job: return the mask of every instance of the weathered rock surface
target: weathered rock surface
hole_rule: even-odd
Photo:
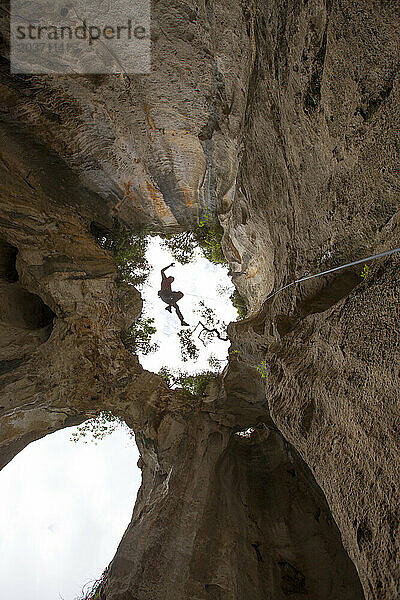
[[[267,597],[283,599],[287,597],[362,599],[363,594],[353,565],[343,549],[339,535],[323,496],[308,469],[275,428],[262,422],[249,438],[232,433],[233,421],[225,418],[236,401],[233,393],[222,401],[219,396],[217,414],[213,413],[209,403],[195,408],[186,415],[165,415],[154,438],[138,435],[137,440],[142,456],[143,486],[139,494],[132,519],[110,568],[105,597],[138,600],[188,598],[195,599],[242,598],[263,599]]]
[[[292,288],[265,303],[270,291],[300,276],[400,245],[399,110],[400,7],[395,1],[306,0],[235,2],[161,0],[153,3],[153,72],[145,76],[10,76],[5,62],[2,80],[0,259],[0,459],[2,466],[31,441],[103,410],[113,410],[135,430],[142,457],[143,483],[130,525],[113,559],[103,593],[106,600],[214,600],[284,598],[395,600],[400,592],[399,519],[399,257],[374,263],[365,282],[357,269]],[[110,255],[99,247],[90,232],[92,223],[111,228],[114,217],[130,225],[148,224],[160,232],[195,226],[203,209],[217,211],[225,231],[223,245],[236,286],[250,305],[249,318],[229,327],[235,357],[207,397],[189,403],[154,374],[146,372],[121,344],[120,333],[142,310],[139,293],[117,286],[117,271]],[[265,386],[254,368],[264,359],[269,367]],[[235,435],[253,426],[250,437]]]

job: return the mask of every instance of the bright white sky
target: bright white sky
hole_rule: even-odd
[[[75,600],[86,583],[99,577],[114,555],[121,537],[130,521],[142,474],[137,467],[138,452],[133,440],[124,429],[120,429],[96,444],[70,441],[71,435],[77,428],[69,428],[50,435],[29,445],[0,472],[0,598],[10,600]],[[154,268],[141,292],[146,301],[146,316],[154,316],[160,350],[156,353],[140,359],[144,367],[157,372],[163,365],[193,372],[208,368],[207,359],[211,352],[219,358],[226,358],[228,343],[218,342],[203,349],[198,363],[181,363],[177,335],[181,325],[173,309],[172,315],[164,310],[165,304],[156,296],[161,282],[160,269],[174,261],[170,253],[161,247],[159,238],[152,238],[147,257]],[[225,269],[211,264],[199,254],[194,264],[182,265],[178,263],[167,272],[175,277],[172,289],[181,291],[186,295],[179,303],[186,321],[193,327],[199,322],[194,310],[201,297],[226,323],[237,319],[237,313],[229,300],[229,293],[222,297],[218,292],[219,285],[233,287]]]
[[[197,372],[203,369],[209,369],[207,360],[211,353],[220,359],[226,359],[229,343],[218,340],[204,347],[199,340],[200,357],[196,362],[192,361],[182,363],[180,359],[180,346],[177,334],[181,329],[180,322],[173,308],[171,314],[165,310],[166,304],[162,302],[157,293],[160,288],[161,278],[160,270],[175,260],[170,253],[160,242],[160,238],[156,237],[150,240],[147,256],[150,263],[154,267],[141,291],[145,304],[144,312],[146,316],[154,317],[157,333],[153,339],[159,343],[160,347],[157,352],[146,356],[140,357],[141,363],[146,369],[157,372],[161,366],[167,366],[171,368],[178,368],[190,372]],[[201,299],[206,305],[213,309],[220,320],[226,323],[236,320],[238,315],[229,298],[234,289],[231,279],[227,274],[227,269],[213,264],[206,260],[201,252],[197,249],[195,262],[184,265],[175,262],[175,266],[170,268],[166,274],[175,278],[172,287],[172,291],[182,291],[185,295],[179,302],[180,309],[186,321],[193,330],[199,320],[199,315],[195,312]],[[221,287],[230,290],[223,294],[218,291]]]
[[[15,457],[0,473],[0,557],[0,598],[10,600],[72,600],[78,596],[85,583],[98,578],[113,556],[124,531],[130,521],[141,476],[137,467],[138,451],[132,439],[122,428],[98,443],[72,443],[70,437],[74,427],[57,432],[31,444]]]

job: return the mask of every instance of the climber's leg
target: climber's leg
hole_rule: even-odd
[[[185,295],[180,291],[176,291],[178,292],[172,292],[171,295],[174,303],[175,303],[181,299]]]
[[[177,315],[180,320],[182,326],[188,326],[188,325],[185,321],[183,316],[177,304],[175,302],[172,306],[174,307]]]

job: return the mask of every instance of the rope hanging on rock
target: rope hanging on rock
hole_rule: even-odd
[[[343,269],[353,266],[358,264],[365,263],[371,260],[391,255],[395,253],[400,252],[400,248],[396,248],[391,250],[390,250],[374,255],[337,267],[309,276],[305,276],[290,283],[280,288],[276,291],[271,293],[265,300],[264,302],[266,302],[279,293],[288,288],[304,281],[311,279],[334,272]]]

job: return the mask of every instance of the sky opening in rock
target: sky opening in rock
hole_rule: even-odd
[[[79,442],[75,444],[69,440],[75,428],[66,428],[30,444],[3,469],[0,479],[1,510],[0,515],[0,550],[2,561],[0,572],[0,598],[12,600],[74,600],[79,597],[84,584],[99,577],[114,555],[120,540],[130,521],[142,474],[137,466],[138,451],[131,437],[122,427],[96,444]]]
[[[195,250],[195,260],[189,264],[183,265],[177,262],[159,237],[152,237],[149,243],[147,257],[152,269],[145,283],[141,288],[141,293],[145,303],[144,310],[145,315],[154,318],[157,331],[153,339],[159,344],[159,351],[145,356],[140,356],[141,363],[146,369],[156,372],[163,366],[175,369],[180,369],[193,373],[209,368],[208,359],[212,354],[222,361],[221,366],[225,365],[229,343],[216,339],[204,347],[195,332],[194,338],[200,351],[199,357],[196,361],[190,360],[184,363],[181,360],[180,348],[178,336],[181,326],[178,318],[173,309],[171,314],[165,310],[165,305],[157,295],[161,281],[160,270],[174,261],[176,265],[167,271],[167,275],[172,275],[175,279],[171,290],[184,292],[184,296],[178,303],[185,319],[193,331],[200,318],[197,312],[201,300],[214,311],[218,319],[227,323],[236,320],[238,316],[230,298],[234,288],[226,267],[212,263],[205,258],[199,249]]]
[[[80,597],[84,585],[98,579],[114,555],[120,540],[130,521],[141,477],[137,462],[139,455],[133,438],[122,426],[96,444],[71,441],[72,434],[78,432],[76,427],[58,431],[30,444],[4,468],[0,476],[0,493],[2,509],[0,515],[2,567],[0,571],[0,597],[15,600],[74,600]],[[170,251],[164,247],[160,238],[154,237],[149,241],[147,257],[152,269],[146,282],[140,289],[145,302],[144,315],[154,318],[157,331],[153,339],[159,344],[158,352],[139,357],[144,368],[157,372],[162,366],[194,373],[209,368],[208,359],[212,353],[221,360],[221,369],[225,364],[229,343],[217,339],[205,347],[198,341],[200,353],[198,360],[182,362],[178,337],[181,326],[175,312],[168,313],[157,294],[161,279],[160,270],[174,261]],[[237,312],[229,298],[234,288],[225,267],[210,263],[197,249],[194,262],[182,266],[177,261],[168,273],[176,277],[171,289],[184,292],[184,296],[179,303],[184,316],[192,330],[200,319],[197,311],[200,299],[215,311],[218,318],[226,323],[237,319]]]

